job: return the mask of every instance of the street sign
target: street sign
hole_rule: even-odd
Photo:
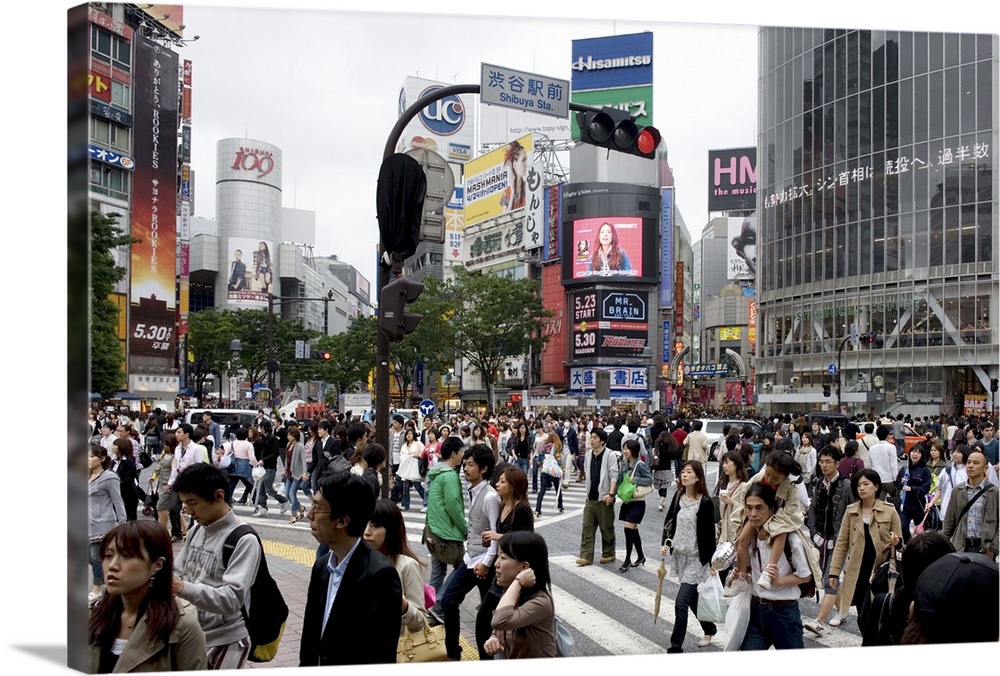
[[[419,405],[419,409],[422,415],[426,417],[434,415],[436,411],[436,405],[432,400],[426,399],[421,401]]]
[[[547,115],[564,119],[569,118],[570,81],[512,69],[485,63],[481,63],[480,102],[489,104]]]
[[[295,359],[305,359],[305,340],[296,340],[295,345]]]
[[[836,375],[838,370],[836,364],[831,363],[827,368],[828,372],[831,376]]]

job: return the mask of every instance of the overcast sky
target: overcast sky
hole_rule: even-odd
[[[335,253],[374,281],[378,232],[375,211],[376,184],[384,143],[396,119],[400,87],[408,75],[458,84],[479,84],[481,61],[570,81],[571,40],[652,30],[654,37],[654,123],[663,134],[677,187],[677,204],[691,232],[699,234],[707,218],[707,150],[756,144],[756,27],[745,26],[499,17],[220,7],[199,5],[184,7],[185,37],[201,36],[179,52],[193,63],[192,166],[196,174],[195,215],[214,219],[216,143],[221,138],[244,136],[278,145],[283,151],[283,206],[316,211],[316,255]],[[478,108],[476,95],[464,99]]]

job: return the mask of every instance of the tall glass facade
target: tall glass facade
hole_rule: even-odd
[[[771,383],[777,393],[795,375],[795,401],[810,409],[837,402],[851,411],[961,412],[973,401],[991,407],[989,382],[1000,370],[997,245],[998,37],[993,35],[771,27],[760,30],[760,92],[758,153],[759,269],[759,321],[756,368],[758,383]],[[840,368],[840,401],[822,396],[823,383],[835,385],[831,364]],[[771,409],[781,409],[782,396],[773,395]]]

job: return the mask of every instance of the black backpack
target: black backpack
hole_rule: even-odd
[[[259,536],[253,528],[246,524],[241,524],[234,529],[227,538],[223,546],[223,566],[227,567],[238,542],[242,537],[252,534],[261,548],[260,561],[255,579],[250,589],[251,607],[249,613],[245,606],[240,609],[250,637],[251,645],[248,660],[254,662],[268,662],[274,658],[278,649],[288,615],[288,608],[274,579],[270,576],[264,551]]]

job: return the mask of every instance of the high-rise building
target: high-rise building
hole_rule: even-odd
[[[1000,373],[997,243],[998,50],[997,35],[771,27],[760,30],[758,175],[759,255],[756,377],[761,411],[844,409],[848,412],[975,413],[994,407],[989,382]]]

